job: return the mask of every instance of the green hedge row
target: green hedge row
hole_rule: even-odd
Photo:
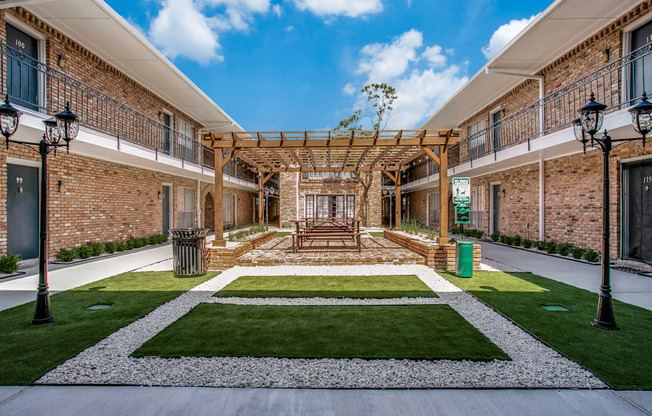
[[[484,230],[472,229],[464,229],[464,236],[466,237],[470,237],[478,239],[482,238],[484,234]],[[450,228],[450,233],[459,235],[461,230],[459,226],[455,226]]]
[[[500,242],[507,245],[522,246],[525,248],[529,248],[534,247],[541,251],[545,251],[550,254],[559,254],[563,256],[571,256],[576,259],[583,259],[592,262],[598,262],[600,259],[600,254],[594,250],[575,247],[571,244],[565,243],[557,243],[549,241],[541,241],[524,239],[519,236],[509,236],[497,233],[491,234],[491,239],[495,242]]]
[[[104,243],[95,243],[70,250],[64,249],[59,249],[59,257],[61,261],[69,262],[77,258],[86,259],[90,257],[98,256],[104,252],[111,254],[117,251],[125,251],[150,245],[155,245],[168,241],[168,236],[164,234],[156,234],[146,238],[133,238],[123,242],[118,242],[118,243],[111,241]]]

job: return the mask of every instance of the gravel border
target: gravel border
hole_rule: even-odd
[[[426,266],[399,266],[375,265],[371,266],[296,266],[233,268],[194,288],[113,334],[64,363],[37,380],[36,384],[111,384],[183,386],[321,388],[606,388],[605,384],[591,373],[545,345],[491,308],[447,281]],[[334,304],[341,301],[350,304],[378,304],[418,302],[448,304],[508,355],[512,361],[495,360],[487,362],[477,362],[466,360],[430,360],[302,359],[238,357],[134,358],[129,356],[138,347],[200,303],[227,302],[285,302],[289,304]],[[368,275],[415,274],[439,294],[440,298],[380,299],[302,299],[263,299],[213,298],[213,294],[241,275],[289,275]]]

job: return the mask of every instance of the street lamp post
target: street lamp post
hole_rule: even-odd
[[[39,222],[40,235],[39,258],[39,280],[35,310],[32,325],[48,324],[55,321],[51,311],[48,286],[47,265],[47,158],[48,154],[60,147],[65,147],[69,150],[69,144],[77,135],[79,128],[77,116],[70,111],[69,103],[66,103],[65,110],[44,122],[45,128],[45,133],[42,140],[38,143],[10,140],[10,138],[15,132],[18,126],[21,113],[10,104],[8,95],[6,95],[4,104],[0,106],[0,132],[5,138],[7,150],[10,142],[23,145],[33,149],[37,149],[41,157],[40,217]]]
[[[601,281],[597,315],[591,324],[597,328],[613,330],[619,329],[615,321],[612,303],[610,276],[610,225],[609,206],[610,202],[609,193],[609,158],[613,142],[628,142],[642,139],[644,147],[647,134],[652,130],[652,104],[648,101],[645,92],[640,102],[629,110],[631,114],[633,127],[642,137],[619,139],[613,139],[608,135],[606,130],[601,138],[596,138],[595,134],[601,129],[604,119],[604,114],[607,106],[596,102],[592,92],[589,103],[580,109],[580,117],[573,122],[575,137],[581,143],[585,153],[587,147],[597,147],[601,149],[603,156],[603,177],[602,226]]]

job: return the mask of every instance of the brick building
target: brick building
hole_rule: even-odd
[[[424,124],[422,128],[461,128],[464,139],[450,151],[449,177],[472,177],[471,227],[536,240],[547,240],[599,250],[601,241],[602,152],[591,148],[583,155],[581,143],[575,140],[571,122],[579,116],[578,110],[587,103],[591,92],[595,93],[597,101],[608,105],[604,126],[612,138],[636,137],[628,110],[645,91],[652,91],[652,24],[651,1],[630,0],[591,2],[580,0],[557,0],[543,12],[521,33],[494,57]],[[643,147],[640,141],[615,146],[610,160],[612,256],[652,260],[652,170],[652,146]],[[405,173],[403,191],[409,194],[403,202],[404,216],[437,225],[439,216],[439,187],[437,167],[422,157]]]
[[[81,131],[71,145],[70,154],[60,151],[48,160],[49,253],[53,255],[61,248],[71,248],[96,242],[117,241],[163,233],[174,227],[213,226],[213,153],[199,144],[196,132],[201,128],[241,131],[240,126],[122,18],[101,0],[86,1],[62,0],[55,2],[27,2],[21,7],[14,7],[15,1],[0,7],[0,48],[2,93],[9,95],[12,104],[22,112],[19,129],[12,139],[38,142],[43,134],[43,120],[62,110],[67,100],[80,119]],[[24,258],[38,257],[39,155],[27,148],[12,144],[7,151],[3,143],[0,153],[0,253],[16,252]],[[256,178],[246,164],[236,158],[224,168],[224,224],[253,223],[257,193]]]

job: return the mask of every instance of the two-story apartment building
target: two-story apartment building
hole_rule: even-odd
[[[597,101],[608,105],[604,126],[613,138],[636,137],[628,110],[643,94],[652,92],[652,1],[629,0],[589,2],[584,0],[557,0],[543,12],[522,32],[494,57],[424,124],[422,128],[461,128],[464,139],[450,151],[449,177],[471,177],[472,186],[471,227],[536,240],[549,240],[599,250],[601,239],[602,152],[590,148],[584,155],[582,146],[574,137],[572,121],[579,116],[578,110],[587,103],[591,92],[595,93]],[[611,193],[612,256],[652,260],[652,146],[638,142],[617,145],[612,152],[610,169]],[[430,224],[438,223],[439,189],[437,166],[422,160],[416,162],[408,172],[403,190],[410,193],[403,203],[406,215]]]
[[[1,90],[23,114],[14,139],[38,142],[44,133],[42,121],[63,110],[66,101],[79,118],[81,127],[78,137],[72,142],[69,154],[61,150],[49,157],[48,180],[49,251],[52,256],[60,248],[70,248],[95,242],[117,241],[163,233],[174,227],[213,226],[213,199],[224,198],[224,223],[253,223],[258,188],[255,177],[246,164],[236,158],[224,168],[225,195],[213,195],[213,153],[199,145],[196,132],[201,128],[242,131],[238,124],[183,74],[136,30],[101,0],[59,0],[52,1],[0,3],[0,38]],[[38,256],[39,154],[27,148],[12,143],[7,150],[3,142],[0,151],[0,253],[18,253],[24,259]]]

